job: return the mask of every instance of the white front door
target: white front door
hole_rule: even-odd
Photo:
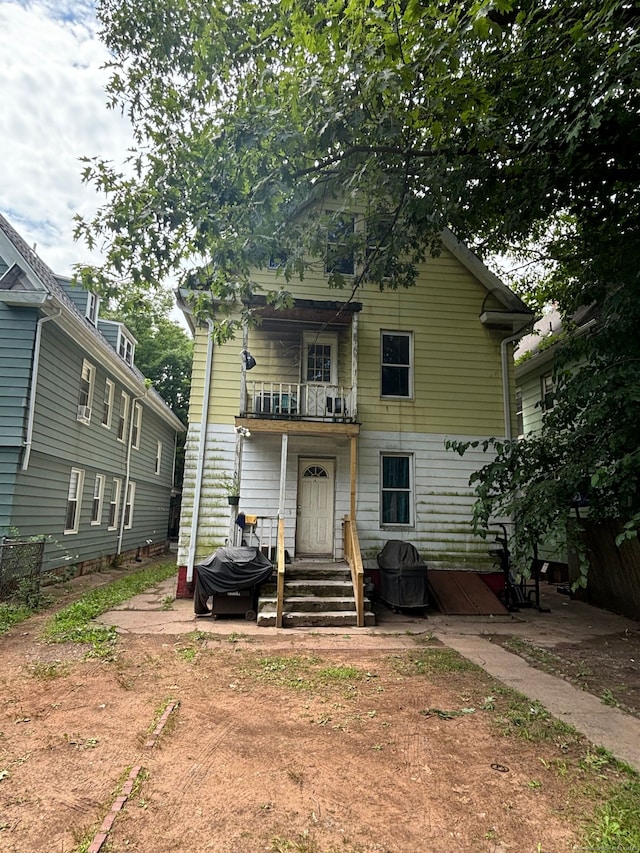
[[[296,553],[300,555],[333,555],[334,516],[334,479],[335,463],[333,459],[299,459],[298,500],[296,534]]]

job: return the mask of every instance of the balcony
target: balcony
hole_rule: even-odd
[[[329,422],[354,422],[356,418],[355,395],[352,388],[340,385],[291,383],[281,382],[257,381],[247,383],[246,416],[256,418],[322,421]]]

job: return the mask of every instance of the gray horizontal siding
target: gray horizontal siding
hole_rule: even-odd
[[[33,310],[13,308],[0,304],[0,447],[4,446],[23,447],[26,425],[25,421],[26,409],[30,385],[33,349],[35,338],[37,315]]]

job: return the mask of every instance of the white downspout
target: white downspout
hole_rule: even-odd
[[[205,371],[201,420],[200,432],[198,440],[198,454],[196,468],[192,517],[189,546],[187,561],[187,571],[186,582],[192,582],[195,559],[197,534],[205,458],[205,450],[207,427],[213,355],[213,321],[208,319],[208,338]]]
[[[122,549],[122,543],[124,531],[125,515],[130,479],[131,457],[134,421],[135,417],[135,404],[146,397],[148,393],[148,388],[143,395],[132,397],[129,415],[129,431],[127,445],[127,451],[125,471],[125,480],[121,511],[116,554],[119,555]]]
[[[57,313],[42,317],[37,321],[32,370],[32,376],[28,407],[27,430],[22,463],[22,471],[28,470],[32,445],[36,396],[38,380],[42,330],[44,323],[50,320],[58,318],[62,313],[62,308],[59,307]]]
[[[509,364],[507,352],[508,345],[517,341],[522,337],[529,325],[529,323],[516,334],[502,340],[501,345],[501,358],[502,376],[505,437],[507,441],[512,441],[511,413],[510,398],[509,373]]]

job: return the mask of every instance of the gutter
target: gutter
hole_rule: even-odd
[[[62,313],[62,307],[59,307],[56,313],[41,317],[37,322],[33,359],[31,385],[29,397],[27,423],[27,430],[21,469],[25,472],[28,468],[32,446],[36,399],[38,379],[42,332],[42,327],[47,321],[59,318]]]
[[[186,582],[191,583],[193,579],[199,516],[205,460],[205,449],[212,368],[214,343],[213,342],[213,321],[208,319],[208,337],[200,430],[198,438],[198,454],[196,466],[196,473],[188,555],[187,560],[187,567]]]

